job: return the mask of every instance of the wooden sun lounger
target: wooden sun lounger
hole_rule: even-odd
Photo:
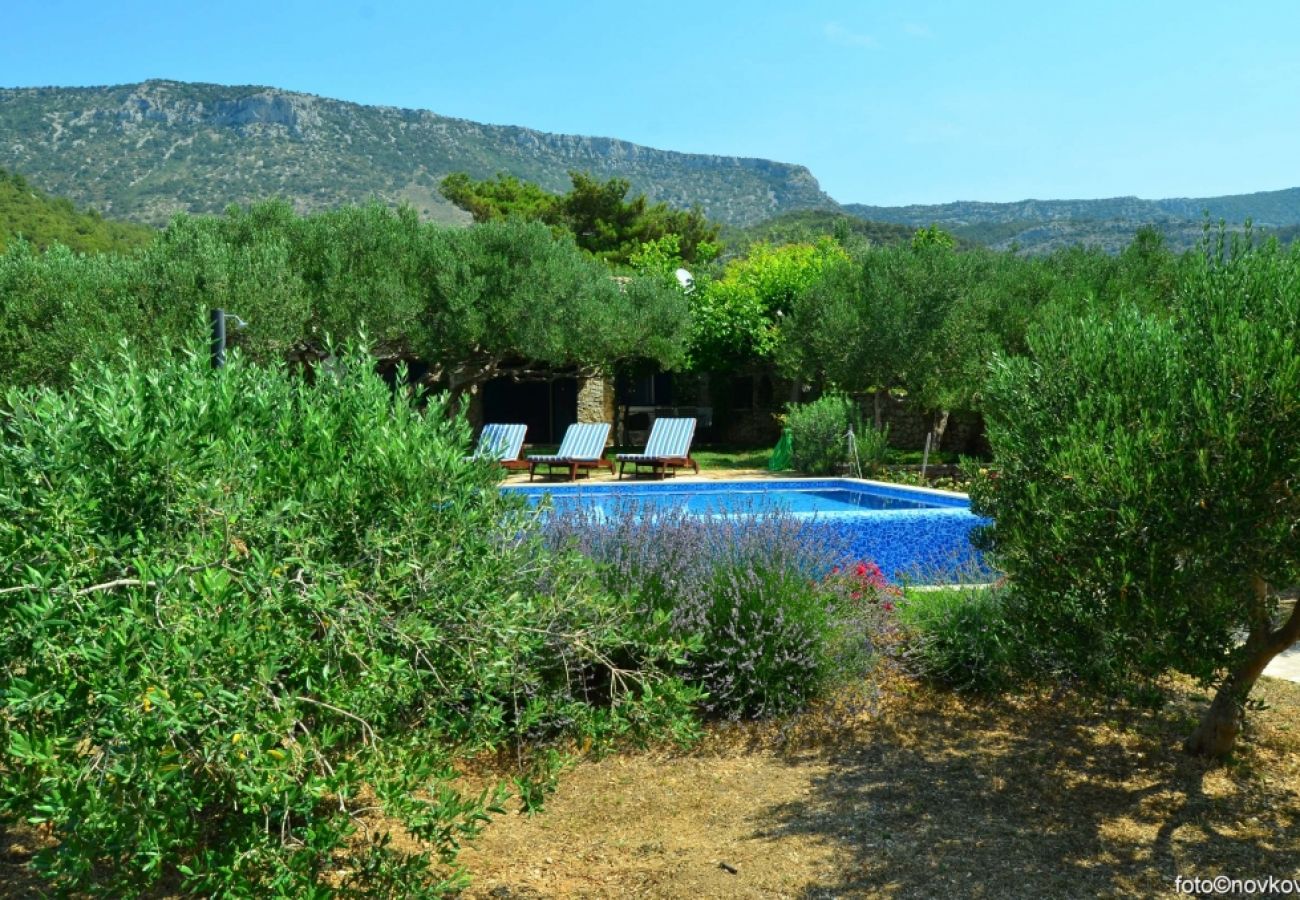
[[[618,454],[619,467],[618,476],[622,478],[626,467],[631,464],[634,476],[643,468],[650,468],[653,474],[660,478],[667,478],[668,471],[689,466],[698,474],[700,465],[690,457],[690,449],[696,424],[695,418],[656,418],[653,424],[644,452],[639,454]]]
[[[609,423],[576,423],[569,426],[557,452],[552,455],[528,455],[530,482],[540,467],[545,467],[544,475],[554,474],[557,469],[566,472],[570,481],[576,480],[580,472],[589,473],[594,468],[606,468],[613,475],[613,462],[604,458],[605,447],[610,429]]]
[[[472,458],[491,458],[506,470],[522,470],[529,467],[529,462],[521,457],[527,426],[523,424],[493,424],[485,425],[480,435],[477,446]]]

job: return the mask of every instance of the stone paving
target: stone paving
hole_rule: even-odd
[[[1300,683],[1300,645],[1293,645],[1290,649],[1278,655],[1266,669],[1264,675]]]
[[[1300,683],[1300,644],[1295,644],[1288,650],[1278,655],[1264,671],[1264,675]],[[1290,604],[1283,604],[1283,614],[1289,614],[1296,601],[1292,600]]]

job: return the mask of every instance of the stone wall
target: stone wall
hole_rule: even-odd
[[[783,379],[772,377],[769,388],[755,391],[755,397],[749,409],[726,409],[715,403],[713,426],[707,438],[710,443],[745,445],[774,444],[780,434],[780,425],[776,417],[783,412],[793,392],[794,384]],[[892,447],[902,450],[922,450],[933,423],[932,418],[927,412],[915,409],[903,399],[889,397],[884,400],[881,420],[889,426],[889,442]],[[949,417],[940,449],[975,456],[985,456],[989,453],[982,417],[976,414],[954,413]],[[861,403],[862,420],[868,424],[874,421],[873,399],[866,397]],[[804,402],[812,398],[804,394],[799,401]]]
[[[883,402],[882,421],[889,426],[889,442],[892,447],[904,450],[920,450],[924,448],[926,437],[934,423],[931,415],[913,408],[903,399],[889,397]],[[949,417],[940,448],[931,448],[977,456],[989,454],[982,416],[971,413],[954,413]],[[874,408],[872,399],[868,396],[861,405],[864,422],[874,422]]]

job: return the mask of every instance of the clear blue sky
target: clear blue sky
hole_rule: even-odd
[[[277,86],[357,102],[419,108],[485,122],[523,125],[549,131],[612,136],[667,149],[770,158],[807,165],[836,200],[877,204],[1039,198],[1207,196],[1300,186],[1300,4],[1281,2],[927,2],[738,2],[732,3],[388,2],[106,2],[102,0],[8,0],[0,27],[0,86],[118,84],[154,78]]]

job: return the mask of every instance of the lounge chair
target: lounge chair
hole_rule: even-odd
[[[552,455],[531,455],[527,457],[531,482],[539,467],[547,467],[547,474],[553,474],[556,469],[566,470],[570,481],[576,480],[579,472],[601,467],[606,468],[613,474],[613,463],[603,457],[610,428],[609,423],[577,423],[569,426],[556,453]]]
[[[480,434],[477,446],[471,458],[496,460],[506,470],[521,470],[529,467],[529,463],[521,458],[523,445],[527,428],[526,424],[486,424]]]
[[[668,470],[691,466],[697,475],[700,467],[690,456],[690,449],[696,424],[696,418],[655,418],[644,452],[639,454],[619,454],[617,458],[619,465],[619,479],[623,477],[625,466],[632,464],[634,477],[641,467],[649,467],[659,478],[666,478]]]

